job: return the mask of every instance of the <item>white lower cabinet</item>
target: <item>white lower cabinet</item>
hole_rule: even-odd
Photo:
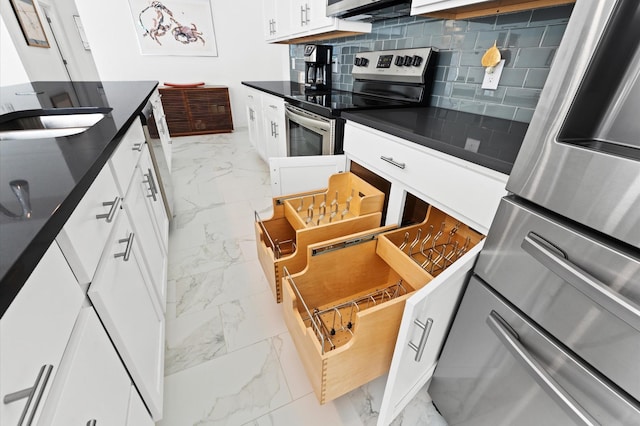
[[[50,247],[12,303],[0,320],[0,396],[3,400],[0,404],[0,424],[10,426],[26,424],[29,420],[36,425],[41,412],[43,403],[49,395],[53,378],[57,375],[66,345],[74,325],[77,314],[81,307],[84,296],[59,247],[54,243]]]
[[[168,221],[165,213],[160,194],[157,190],[156,179],[152,168],[148,162],[148,153],[145,147],[139,163],[135,169],[130,186],[123,202],[124,208],[132,219],[132,223],[136,236],[136,244],[140,245],[149,274],[153,290],[164,312],[166,302],[167,254],[164,242],[164,236],[159,235],[160,232],[168,232]],[[158,216],[163,223],[158,226]],[[155,211],[161,209],[159,213]]]
[[[249,137],[252,144],[262,159],[267,163],[271,157],[282,157],[286,156],[286,125],[284,109],[285,103],[283,99],[251,88],[247,88],[247,114],[249,129]]]
[[[389,357],[385,359],[388,375],[378,422],[379,426],[388,425],[405,406],[430,379],[459,302],[478,254],[484,243],[482,235],[487,233],[500,198],[505,194],[505,186],[508,176],[376,130],[348,121],[345,127],[344,147],[347,163],[355,162],[390,183],[386,225],[400,223],[416,198],[448,216],[446,227],[455,226],[458,237],[464,228],[467,235],[474,235],[474,242],[469,248],[457,253],[455,262],[442,271],[425,269],[432,277],[426,280],[416,280],[397,319],[397,340],[376,342],[368,356],[349,357],[348,352],[362,343],[363,337],[342,347],[316,354],[316,350],[321,347],[310,325],[301,320],[289,320],[287,325],[319,399],[325,402],[354,388],[348,383],[363,370],[379,368],[368,364],[375,354],[388,348]],[[377,253],[380,257],[406,264],[398,270],[401,276],[416,266],[411,257],[420,265],[429,264],[418,253],[424,246],[423,239],[430,234],[429,248],[439,236],[434,236],[442,219],[436,219],[433,232],[424,223],[387,232],[378,237]],[[305,317],[297,298],[317,297],[312,291],[314,279],[320,287],[329,285],[323,269],[338,267],[321,263],[332,261],[330,253],[324,254],[322,244],[318,243],[312,248],[323,255],[308,260],[306,271],[293,275],[290,281],[297,281],[298,292],[283,301],[285,311],[293,306],[293,314],[285,313],[285,319],[296,317],[298,311]],[[308,181],[298,157],[271,160],[271,178],[285,188],[283,181]],[[375,308],[371,314],[359,313],[358,319],[385,317],[385,324],[393,318],[384,312],[399,304],[389,301]],[[344,363],[350,363],[354,366],[350,373],[337,374]],[[361,262],[345,253],[352,265],[350,275]],[[336,239],[326,243],[335,252],[342,242]],[[353,334],[364,334],[364,325],[355,325]],[[309,189],[321,187],[322,182],[309,183]],[[305,164],[322,157],[304,157]],[[354,242],[345,235],[346,247],[351,247]],[[466,243],[456,244],[456,251]],[[295,175],[298,169],[303,176]],[[301,192],[307,188],[295,188]],[[378,375],[384,370],[381,366]]]
[[[164,368],[164,339],[165,319],[152,280],[147,270],[142,251],[142,240],[140,235],[135,233],[126,209],[119,216],[113,233],[103,253],[103,257],[88,292],[89,297],[135,384],[155,420],[159,420],[162,415]]]
[[[120,359],[92,307],[88,307],[81,310],[68,343],[64,358],[54,382],[51,396],[46,402],[40,424],[53,426],[84,425],[91,424],[94,419],[96,425],[127,425],[126,421],[130,395],[131,381]]]

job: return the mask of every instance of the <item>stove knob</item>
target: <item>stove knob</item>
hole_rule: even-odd
[[[362,64],[362,58],[356,57],[354,63],[355,66],[361,66]]]
[[[360,65],[365,67],[368,66],[369,60],[367,58],[363,57],[362,57],[360,61]]]
[[[415,66],[420,66],[423,60],[423,58],[417,55],[415,55],[413,56],[412,65]]]
[[[402,56],[397,56],[395,60],[395,65],[398,66],[403,66],[404,62],[404,57]]]
[[[404,66],[410,66],[412,65],[413,57],[408,55],[406,56],[404,56],[404,62],[403,60]]]

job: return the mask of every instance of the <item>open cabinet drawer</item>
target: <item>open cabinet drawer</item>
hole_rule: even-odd
[[[384,199],[384,194],[351,172],[330,175],[328,188],[320,191],[293,194],[273,199],[273,218],[262,221],[256,212],[255,228],[258,257],[271,288],[278,303],[282,302],[281,280],[283,268],[287,268],[290,273],[297,273],[305,267],[307,262],[307,247],[312,244],[379,227]]]
[[[481,242],[485,237],[430,205],[425,220],[420,224],[392,230],[382,228],[312,245],[307,248],[307,267],[302,272],[292,275],[285,271],[282,281],[284,318],[317,397],[321,404],[334,399],[389,371],[405,307],[405,303],[420,293],[427,292],[433,308],[424,332],[429,335],[429,328],[433,337],[411,345],[420,353],[421,361],[434,366]]]

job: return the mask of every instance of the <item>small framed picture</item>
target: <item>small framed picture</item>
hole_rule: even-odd
[[[34,3],[32,0],[9,0],[16,15],[27,44],[30,46],[49,48],[50,46]]]

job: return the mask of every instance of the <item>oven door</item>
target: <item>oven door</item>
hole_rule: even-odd
[[[640,247],[640,121],[637,114],[640,109],[640,2],[630,1],[602,0],[590,2],[577,2],[561,44],[556,54],[552,68],[507,185],[508,190],[537,204],[636,247]]]
[[[291,105],[286,104],[285,108],[287,156],[292,157],[300,156],[331,155],[334,153],[335,140],[335,119],[329,119]]]

